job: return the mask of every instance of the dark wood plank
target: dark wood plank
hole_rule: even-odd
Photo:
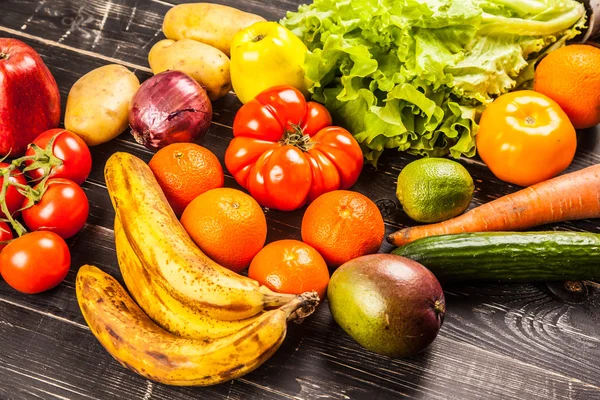
[[[173,388],[147,381],[125,369],[110,357],[97,341],[89,341],[90,335],[87,325],[62,320],[4,302],[0,314],[1,321],[0,332],[6,343],[0,350],[0,373],[2,377],[0,388],[0,399],[48,399],[52,398],[67,399],[151,399],[161,400],[174,399],[195,399],[200,394],[209,398],[228,396],[232,399],[289,399],[290,396],[279,394],[275,391],[252,382],[241,380],[215,387],[199,389],[181,388]],[[26,343],[26,348],[21,349],[16,358],[14,348]]]
[[[478,348],[483,348],[518,363],[535,365],[538,370],[552,371],[574,379],[592,384],[598,382],[597,359],[598,337],[594,329],[600,318],[598,305],[599,291],[592,291],[588,303],[570,305],[556,299],[530,285],[491,286],[485,287],[464,287],[447,292],[449,310],[439,340],[449,340],[454,347],[464,342]],[[74,294],[74,283],[77,267],[85,263],[92,263],[120,279],[114,249],[113,237],[111,229],[88,225],[71,245],[74,257],[72,270],[63,284],[53,291],[36,296],[28,296],[15,293],[3,283],[0,284],[0,303],[17,304],[39,313],[84,325]],[[317,342],[313,348],[304,348],[302,352],[309,352],[306,356],[319,358],[320,353],[334,352],[341,345],[363,356],[356,367],[366,364],[359,370],[367,376],[378,374],[371,366],[391,362],[387,358],[377,356],[362,350],[335,325],[325,304],[303,325],[310,327],[309,331],[303,332],[298,339]],[[491,361],[474,360],[470,351],[458,354],[442,345],[431,350],[436,356],[445,357],[451,356],[462,357],[462,362],[478,362],[483,370],[492,367]],[[479,384],[485,387],[488,379],[482,376]],[[343,357],[346,362],[355,361],[353,357]],[[447,367],[454,366],[449,360]],[[342,344],[336,342],[339,336]],[[94,340],[90,334],[89,341]]]
[[[90,0],[83,2],[72,0],[33,1],[23,0],[3,0],[3,12],[0,16],[0,26],[12,30],[11,34],[25,34],[40,37],[52,42],[86,51],[92,51],[102,56],[121,60],[147,68],[147,52],[153,44],[164,37],[161,32],[163,15],[174,5],[185,1],[170,2],[159,0]],[[299,2],[292,0],[269,2],[257,0],[241,2],[234,0],[222,0],[213,2],[235,7],[261,15],[270,20],[277,20],[283,17],[286,11],[297,8]]]
[[[274,357],[258,370],[235,382],[208,388],[169,388],[156,384],[151,384],[117,364],[91,336],[81,318],[68,319],[1,298],[0,303],[0,334],[5,344],[0,349],[0,366],[3,384],[0,389],[1,398],[47,398],[43,393],[62,398],[142,399],[150,389],[154,399],[206,397],[224,397],[245,399],[294,398],[309,399],[324,396],[335,399],[365,398],[376,388],[380,398],[420,398],[441,399],[478,398],[528,399],[541,398],[566,399],[591,399],[600,394],[598,386],[557,374],[502,356],[441,336],[429,350],[418,356],[404,360],[394,360],[376,356],[363,350],[337,327],[324,307],[302,325],[291,324],[289,336]],[[26,346],[16,353],[14,346]]]

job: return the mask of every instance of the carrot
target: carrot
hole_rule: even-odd
[[[388,236],[388,241],[398,247],[424,237],[471,232],[502,231],[518,231],[545,224],[569,220],[574,220],[592,218],[600,218],[600,164],[560,176],[505,196],[475,208],[458,217],[439,223],[402,229]]]

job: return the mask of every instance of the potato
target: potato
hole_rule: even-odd
[[[140,85],[138,78],[126,68],[120,65],[113,64],[101,67],[91,71],[80,78],[72,87],[68,96],[65,114],[65,128],[77,134],[90,146],[98,145],[113,139],[128,128],[128,115],[131,101]]]
[[[163,32],[167,38],[174,40],[193,39],[212,46],[220,50],[228,56],[230,55],[230,48],[233,37],[237,32],[259,21],[266,21],[263,17],[226,6],[208,3],[192,3],[177,5],[169,10],[165,16],[163,23]]]
[[[223,52],[209,45],[190,39],[176,41],[165,39],[155,44],[150,51],[148,59],[152,72],[156,74],[168,70],[176,70],[186,73],[204,87],[209,97],[213,101],[224,96],[231,90],[230,67],[230,60]]]

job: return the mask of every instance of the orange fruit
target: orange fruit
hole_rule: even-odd
[[[323,300],[329,280],[329,272],[325,260],[314,248],[298,240],[280,240],[269,244],[259,251],[252,261],[248,271],[248,276],[276,292],[282,293],[299,294],[310,291],[316,291]]]
[[[592,127],[600,123],[600,49],[589,45],[574,44],[553,51],[544,58],[537,66],[534,79],[534,90],[546,95],[558,103],[568,116],[575,128],[580,129]]]
[[[149,163],[151,169],[176,215],[180,216],[186,207],[199,195],[211,189],[222,187],[224,183],[224,176],[222,167],[216,156],[206,148],[192,143],[176,143],[164,147],[155,154]]]
[[[228,188],[219,188],[205,192],[192,201],[185,210],[181,218],[181,223],[194,241],[206,255],[223,266],[237,272],[242,271],[251,261],[264,245],[267,234],[267,224],[263,211],[257,202],[247,194],[239,190]]]
[[[303,241],[316,249],[323,257],[329,266],[336,267],[350,260],[363,255],[377,252],[383,240],[385,231],[384,222],[380,212],[375,203],[365,196],[356,192],[340,190],[323,194],[310,204],[305,213],[302,221],[301,232]]]

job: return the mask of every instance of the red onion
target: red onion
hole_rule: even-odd
[[[158,149],[172,143],[183,142],[196,142],[203,138],[209,128],[212,118],[212,105],[208,96],[203,88],[193,79],[184,73],[177,71],[167,71],[158,74],[145,81],[138,90],[133,99],[129,119],[131,131],[136,141],[150,149]]]

